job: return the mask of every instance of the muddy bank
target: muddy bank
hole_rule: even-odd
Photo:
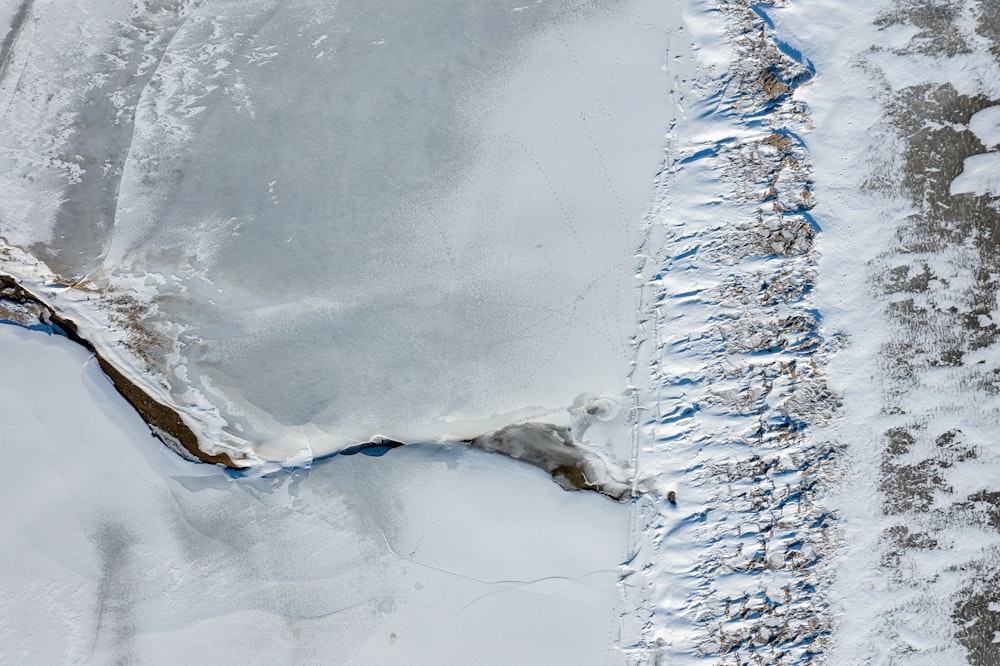
[[[491,453],[498,453],[543,469],[565,490],[589,490],[598,492],[618,501],[630,499],[633,495],[633,487],[623,480],[616,479],[609,463],[586,449],[574,440],[569,429],[542,423],[524,423],[511,425],[494,432],[463,442],[476,449]]]
[[[115,388],[138,413],[149,426],[152,434],[178,453],[205,463],[222,465],[231,469],[239,469],[243,467],[227,454],[209,454],[199,449],[197,436],[183,421],[176,411],[153,398],[128,378],[96,350],[93,344],[80,335],[77,325],[71,320],[60,315],[50,307],[25,289],[11,277],[0,275],[0,315],[5,302],[14,304],[21,313],[35,314],[40,322],[85,348],[93,354],[103,372],[108,376]],[[10,316],[18,324],[29,325],[20,317]]]

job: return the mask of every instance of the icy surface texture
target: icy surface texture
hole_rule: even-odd
[[[522,419],[559,420],[580,393],[596,393],[623,402],[636,324],[633,258],[673,110],[664,53],[677,23],[675,8],[647,0],[601,3],[413,2],[213,2],[106,3],[73,16],[77,31],[60,30],[73,7],[59,1],[23,5],[3,75],[9,147],[3,153],[7,184],[0,234],[44,261],[54,275],[118,309],[132,370],[154,373],[175,404],[215,408],[225,422],[206,438],[244,438],[264,459],[300,460],[380,435],[402,440],[473,437]]]
[[[595,493],[566,493],[539,471],[498,456],[487,456],[459,447],[409,446],[379,460],[357,455],[267,479],[233,481],[211,466],[195,466],[150,442],[145,425],[120,398],[83,349],[60,337],[0,325],[0,441],[12,473],[0,488],[5,510],[0,517],[0,662],[7,664],[175,664],[180,663],[323,664],[611,664],[624,662],[617,651],[618,569],[625,547],[627,508]]]

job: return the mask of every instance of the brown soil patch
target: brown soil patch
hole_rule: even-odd
[[[197,436],[184,422],[175,410],[159,402],[130,380],[110,362],[99,354],[91,343],[80,335],[77,326],[73,321],[61,316],[41,300],[26,290],[15,279],[0,274],[0,298],[13,300],[21,304],[28,303],[36,304],[42,309],[45,322],[56,326],[70,339],[93,353],[101,368],[117,390],[139,414],[150,427],[152,434],[173,449],[181,448],[197,460],[210,464],[220,464],[232,469],[240,468],[228,454],[208,454],[200,449]]]

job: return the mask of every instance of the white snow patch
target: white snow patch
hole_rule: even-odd
[[[993,150],[1000,145],[1000,105],[985,108],[974,114],[971,118],[969,124],[969,128],[985,146],[989,150]]]
[[[1000,152],[974,155],[964,159],[964,168],[961,174],[953,180],[950,189],[952,195],[964,193],[970,193],[978,195],[989,195],[1000,196]]]
[[[416,654],[422,663],[625,663],[613,646],[618,641],[619,565],[625,551],[628,508],[593,493],[565,493],[542,472],[497,456],[453,448],[409,446],[376,460],[358,454],[268,479],[232,481],[216,467],[192,465],[151,441],[148,430],[80,347],[63,338],[0,325],[0,435],[7,465],[16,470],[0,488],[5,509],[0,516],[0,663],[107,663],[119,660],[148,664],[174,664],[184,660],[221,663],[412,663]]]

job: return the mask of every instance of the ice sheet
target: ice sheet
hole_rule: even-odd
[[[63,338],[0,325],[0,439],[11,474],[0,489],[6,509],[0,517],[0,661],[7,663],[117,663],[177,664],[179,660],[252,663],[469,663],[624,663],[617,650],[618,567],[624,552],[628,509],[594,493],[565,493],[540,472],[494,455],[439,447],[408,447],[378,460],[357,455],[271,479],[232,481],[216,468],[193,466],[166,449],[152,446],[145,427],[82,349]]]
[[[11,132],[10,194],[0,234],[43,260],[57,279],[96,290],[123,312],[118,322],[135,335],[120,357],[136,373],[153,372],[179,407],[212,405],[227,426],[207,433],[206,444],[241,437],[265,459],[296,462],[380,435],[402,440],[470,438],[519,420],[559,421],[580,394],[599,394],[625,405],[637,320],[634,257],[674,108],[669,96],[670,76],[683,75],[663,56],[672,39],[674,58],[686,52],[677,7],[644,0],[596,5],[568,1],[519,7],[502,0],[485,3],[405,3],[230,2],[217,0],[151,12],[117,5],[83,13],[79,40],[67,39],[54,28],[69,9],[59,1],[32,10],[31,30],[12,53],[11,65],[24,61],[25,86],[7,93],[18,123]],[[68,72],[49,114],[27,114],[25,95],[47,95],[45,71]],[[43,170],[21,158],[42,154],[57,160]],[[44,182],[25,184],[29,173],[49,174]],[[48,39],[44,60],[28,57]]]

